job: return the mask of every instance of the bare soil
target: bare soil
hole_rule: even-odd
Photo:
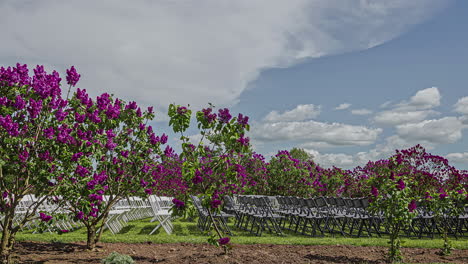
[[[383,247],[361,247],[341,245],[321,246],[279,245],[260,244],[256,245],[233,245],[232,251],[226,256],[220,248],[205,244],[178,243],[174,244],[155,244],[150,242],[138,244],[116,243],[100,243],[98,252],[85,251],[85,242],[74,243],[18,242],[16,246],[16,257],[19,263],[98,263],[109,254],[114,251],[132,256],[137,264],[150,263],[221,263],[225,264],[236,263],[321,263],[325,264],[334,263],[366,263],[370,264],[385,263],[384,257],[387,249]],[[451,256],[444,257],[437,254],[438,249],[403,248],[404,260],[411,263],[468,263],[468,250],[454,250]]]

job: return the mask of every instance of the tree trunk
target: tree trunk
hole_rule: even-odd
[[[12,254],[15,239],[14,238],[15,234],[12,230],[12,217],[9,211],[7,211],[5,216],[4,223],[4,227],[2,231],[2,234],[0,248],[0,259],[1,263],[13,263],[12,257],[11,252]]]
[[[89,225],[87,228],[87,250],[94,251],[96,250],[96,229],[95,225]]]

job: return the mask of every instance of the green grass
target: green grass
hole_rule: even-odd
[[[176,243],[180,242],[197,243],[205,243],[207,239],[206,235],[201,232],[197,229],[196,223],[179,220],[174,221],[174,230],[173,234],[169,235],[161,228],[152,235],[147,235],[159,223],[155,222],[151,223],[148,218],[144,220],[129,222],[128,226],[123,229],[119,234],[113,235],[106,230],[102,237],[102,242],[143,243],[147,242],[160,243]],[[380,238],[376,237],[366,238],[352,238],[339,236],[333,237],[309,237],[288,233],[281,237],[267,233],[263,233],[261,237],[252,235],[247,232],[237,230],[233,227],[234,236],[230,238],[232,242],[238,244],[276,244],[299,245],[344,245],[367,246],[388,246],[388,238],[384,237]],[[86,228],[81,228],[72,232],[60,235],[48,233],[38,234],[34,234],[30,231],[21,232],[17,236],[17,241],[35,241],[58,242],[77,242],[86,240]],[[439,248],[444,244],[441,238],[432,239],[418,239],[402,238],[403,246],[406,247],[431,248]],[[451,241],[455,249],[468,249],[468,239],[466,238],[456,240],[452,237]]]

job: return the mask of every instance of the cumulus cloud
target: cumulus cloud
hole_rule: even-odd
[[[368,115],[372,113],[372,111],[368,109],[354,109],[350,112],[354,115]]]
[[[430,109],[436,107],[440,105],[441,96],[439,91],[437,87],[427,88],[419,91],[413,96],[412,96],[409,102],[403,102],[398,105],[398,109],[403,110],[419,110]]]
[[[404,124],[396,126],[397,134],[401,137],[408,140],[417,141],[424,141],[432,142],[437,144],[446,143],[453,143],[457,141],[462,138],[462,130],[464,127],[462,123],[458,118],[454,117],[443,117],[445,118],[430,120],[425,120],[418,123]]]
[[[342,110],[347,109],[352,105],[348,103],[343,103],[334,108],[336,110]]]
[[[353,145],[364,146],[374,143],[378,136],[378,135],[382,133],[382,129],[359,126],[337,123],[324,123],[311,120],[300,122],[296,121],[292,122],[258,123],[253,126],[252,137],[261,141],[286,141],[291,140],[307,142],[306,141],[322,142],[330,145],[339,146],[355,146]]]
[[[446,155],[446,158],[452,162],[459,163],[468,163],[468,152],[465,152],[461,153],[450,153]]]
[[[455,111],[462,114],[468,115],[468,96],[460,98],[454,106]]]
[[[46,0],[42,1],[8,0],[0,2],[0,25],[2,33],[0,60],[3,64],[12,64],[18,61],[34,64],[45,64],[62,71],[70,65],[75,65],[82,75],[82,81],[79,86],[88,89],[94,95],[108,90],[120,97],[165,108],[171,102],[201,106],[209,102],[219,105],[234,105],[248,83],[256,79],[262,69],[273,67],[285,67],[307,58],[369,48],[388,41],[428,18],[452,2],[445,0],[414,0],[362,1],[320,0],[314,1],[300,0],[280,1],[264,0],[151,1],[127,1],[121,0],[93,1],[89,0],[75,1]]]
[[[416,143],[405,140],[397,135],[393,135],[386,138],[383,143],[375,145],[372,149],[351,154],[341,153],[320,153],[317,146],[309,145],[304,145],[303,148],[308,152],[314,155],[314,160],[324,167],[330,167],[335,166],[349,169],[358,166],[364,166],[367,162],[387,158],[394,154],[396,149],[405,149],[414,146]],[[420,142],[426,149],[432,149],[434,145],[427,142]]]
[[[264,119],[265,121],[270,122],[293,121],[301,121],[310,119],[315,118],[320,114],[321,110],[321,106],[316,106],[312,104],[303,104],[297,105],[294,109],[280,113],[277,111],[271,111]]]
[[[391,107],[391,109],[379,112],[374,117],[374,122],[385,125],[395,125],[418,122],[426,119],[428,117],[439,113],[431,109],[440,105],[441,96],[437,87],[431,87],[419,91],[407,101],[403,101]],[[384,107],[388,107],[391,103],[386,102]]]
[[[374,117],[374,121],[380,124],[393,125],[418,122],[423,120],[432,115],[438,114],[436,113],[438,112],[429,110],[417,111],[407,111],[392,110],[388,111],[378,112]]]

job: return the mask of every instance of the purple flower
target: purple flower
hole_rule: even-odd
[[[129,102],[125,107],[126,111],[128,109],[134,110],[135,109],[137,109],[137,107],[138,107],[136,102],[132,101],[133,102]]]
[[[397,189],[401,190],[400,191],[404,189],[406,188],[404,187],[406,187],[404,182],[401,178],[397,183],[396,185]]]
[[[449,196],[448,195],[445,191],[441,193],[440,192],[439,197],[441,199],[443,199]]]
[[[225,108],[223,109],[219,109],[218,117],[220,122],[224,123],[228,123],[232,117],[230,113],[229,114],[229,109]]]
[[[375,197],[377,197],[379,194],[379,192],[377,188],[373,186],[371,188],[371,194]]]
[[[230,238],[228,237],[224,237],[219,239],[218,238],[218,243],[221,245],[225,245],[229,243],[230,242]]]
[[[71,66],[71,68],[66,70],[67,75],[66,79],[68,84],[74,87],[79,80],[81,75],[77,73],[75,67],[73,66]]]
[[[25,150],[23,151],[22,152],[18,154],[18,158],[19,158],[21,162],[26,162],[29,157],[29,152]]]
[[[249,137],[244,137],[244,133],[243,135],[242,133],[239,139],[237,139],[237,143],[238,142],[243,146],[248,146],[250,141]]]
[[[75,173],[82,177],[84,177],[88,175],[89,171],[87,168],[80,165],[78,165],[75,171]]]
[[[94,194],[89,194],[88,197],[90,200],[91,201],[101,201],[103,200],[103,196],[102,195]]]
[[[84,114],[82,115],[77,112],[75,112],[75,120],[79,123],[83,123],[85,121],[86,117],[86,115]]]
[[[214,113],[212,113],[212,108],[205,108],[207,109],[202,109],[202,111],[204,115],[204,116],[208,123],[212,123],[216,118],[218,116]]]
[[[177,108],[177,113],[180,115],[185,115],[183,114],[187,113],[188,109],[185,107],[182,106]]]
[[[242,127],[244,127],[248,125],[249,116],[248,118],[248,116],[244,116],[240,113],[239,112],[238,118],[237,120],[240,125],[242,125]]]
[[[121,155],[126,158],[128,158],[129,152],[130,151],[121,151]]]
[[[52,218],[52,216],[47,215],[41,212],[39,213],[40,215],[40,219],[45,222],[47,222],[51,220]]]
[[[212,209],[213,208],[218,208],[221,204],[222,203],[221,200],[213,199],[211,202]]]
[[[97,97],[97,103],[98,109],[102,111],[107,109],[107,107],[110,103],[110,95],[106,93],[101,94],[103,95]]]
[[[203,182],[203,178],[199,175],[195,176],[192,180],[192,181],[194,184],[198,184],[202,182]]]
[[[25,109],[24,108],[26,104],[26,103],[20,95],[17,95],[14,105],[14,107],[15,107],[19,110]]]
[[[77,161],[83,156],[83,152],[79,152],[77,153],[76,153],[72,156],[71,161],[77,162],[75,161]]]
[[[185,203],[184,202],[179,200],[175,198],[172,201],[175,207],[179,209],[182,209],[185,205]]]
[[[408,204],[408,208],[409,212],[413,212],[417,207],[416,201],[414,200],[413,200]]]
[[[112,139],[109,139],[106,144],[105,147],[110,150],[112,150],[116,148],[117,146],[116,142],[115,144]]]
[[[150,188],[148,188],[144,190],[147,195],[151,195],[153,192],[154,191]]]
[[[79,219],[83,219],[84,215],[85,214],[81,211],[80,211],[76,214],[76,218]]]
[[[167,135],[163,133],[161,136],[160,141],[161,144],[166,144],[168,140],[168,136]]]

